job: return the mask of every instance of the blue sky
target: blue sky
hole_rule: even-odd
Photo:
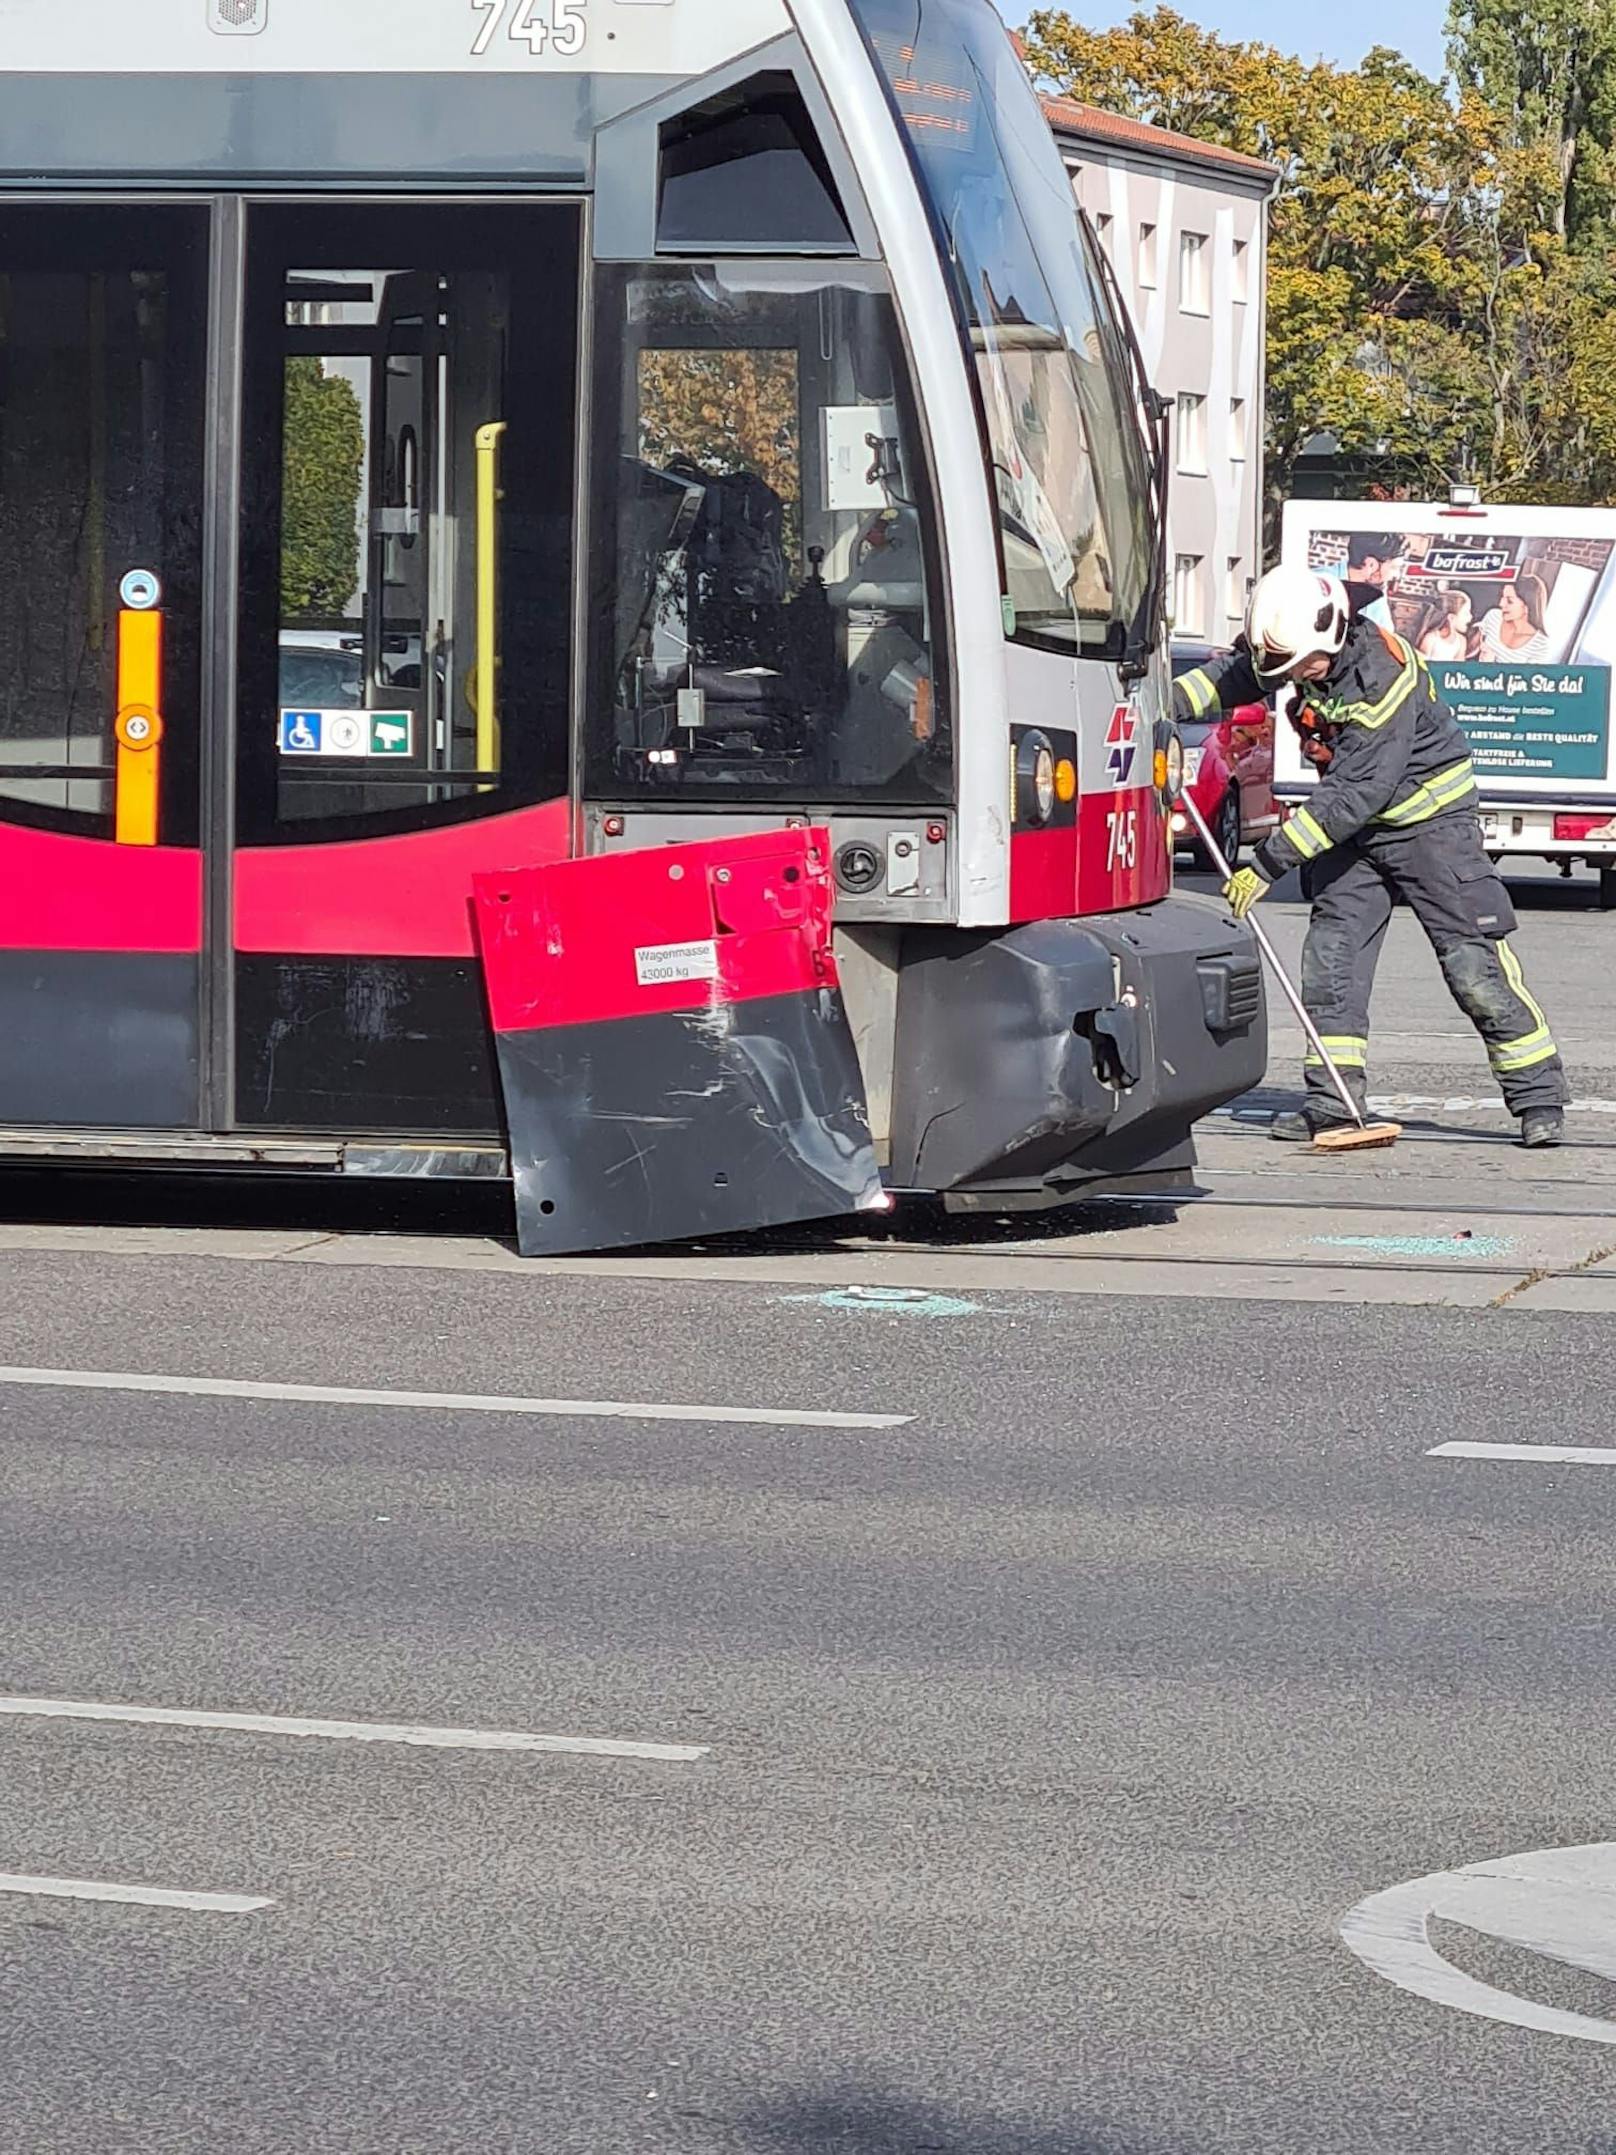
[[[1320,55],[1338,63],[1356,64],[1373,44],[1383,44],[1402,51],[1425,72],[1438,76],[1443,70],[1445,0],[1355,0],[1351,7],[1298,6],[1295,0],[1174,0],[1181,14],[1236,40],[1257,38],[1310,58]],[[1125,19],[1133,10],[1133,0],[1068,0],[1067,10],[1092,27],[1105,27]],[[1014,23],[1024,20],[1035,0],[997,0],[1003,14]]]

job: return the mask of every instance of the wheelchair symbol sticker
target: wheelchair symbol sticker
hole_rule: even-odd
[[[324,714],[317,712],[285,710],[280,715],[280,750],[283,755],[319,755],[323,752]]]

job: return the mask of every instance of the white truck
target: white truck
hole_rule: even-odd
[[[1616,910],[1616,746],[1611,709],[1612,668],[1616,663],[1616,509],[1482,505],[1459,488],[1448,503],[1294,500],[1284,507],[1282,557],[1344,578],[1358,604],[1418,649],[1470,739],[1479,788],[1484,843],[1491,856],[1547,857],[1568,877],[1579,862],[1598,873],[1600,907]],[[1274,792],[1283,803],[1301,800],[1317,780],[1289,725],[1277,728]]]

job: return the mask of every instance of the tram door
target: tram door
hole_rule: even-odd
[[[19,204],[0,206],[0,1129],[260,1130],[483,1137],[500,1123],[471,908],[473,874],[561,858],[567,849],[581,211],[569,204],[213,203]]]
[[[499,1108],[470,903],[472,872],[556,859],[566,854],[580,214],[568,205],[347,205],[251,208],[248,219],[233,899],[233,1108],[242,1126],[480,1137],[497,1129]]]
[[[7,204],[0,212],[0,1131],[43,1126],[195,1128],[201,1117],[204,890],[200,790],[201,585],[210,212],[203,206],[100,207]]]

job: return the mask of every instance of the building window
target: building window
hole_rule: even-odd
[[[1242,398],[1231,398],[1229,409],[1228,451],[1231,461],[1243,461],[1247,455],[1247,409],[1246,400]]]
[[[1139,234],[1138,280],[1141,288],[1154,289],[1157,283],[1157,226],[1153,223],[1140,223]]]
[[[1206,397],[1195,393],[1181,393],[1177,400],[1177,469],[1188,474],[1204,475],[1207,471]]]
[[[1199,635],[1204,633],[1202,602],[1202,556],[1179,554],[1175,558],[1173,597],[1173,627],[1182,634]]]
[[[1245,303],[1249,296],[1249,280],[1250,246],[1248,241],[1236,239],[1233,243],[1232,258],[1232,298],[1235,303]]]
[[[1114,217],[1108,213],[1098,213],[1094,221],[1097,239],[1109,258],[1113,256],[1113,239]]]
[[[1206,234],[1184,231],[1180,236],[1179,277],[1179,304],[1182,312],[1206,315],[1209,310],[1208,247]]]
[[[1227,564],[1226,597],[1226,611],[1229,618],[1236,621],[1243,620],[1247,601],[1247,580],[1244,573],[1242,557],[1228,557]]]

